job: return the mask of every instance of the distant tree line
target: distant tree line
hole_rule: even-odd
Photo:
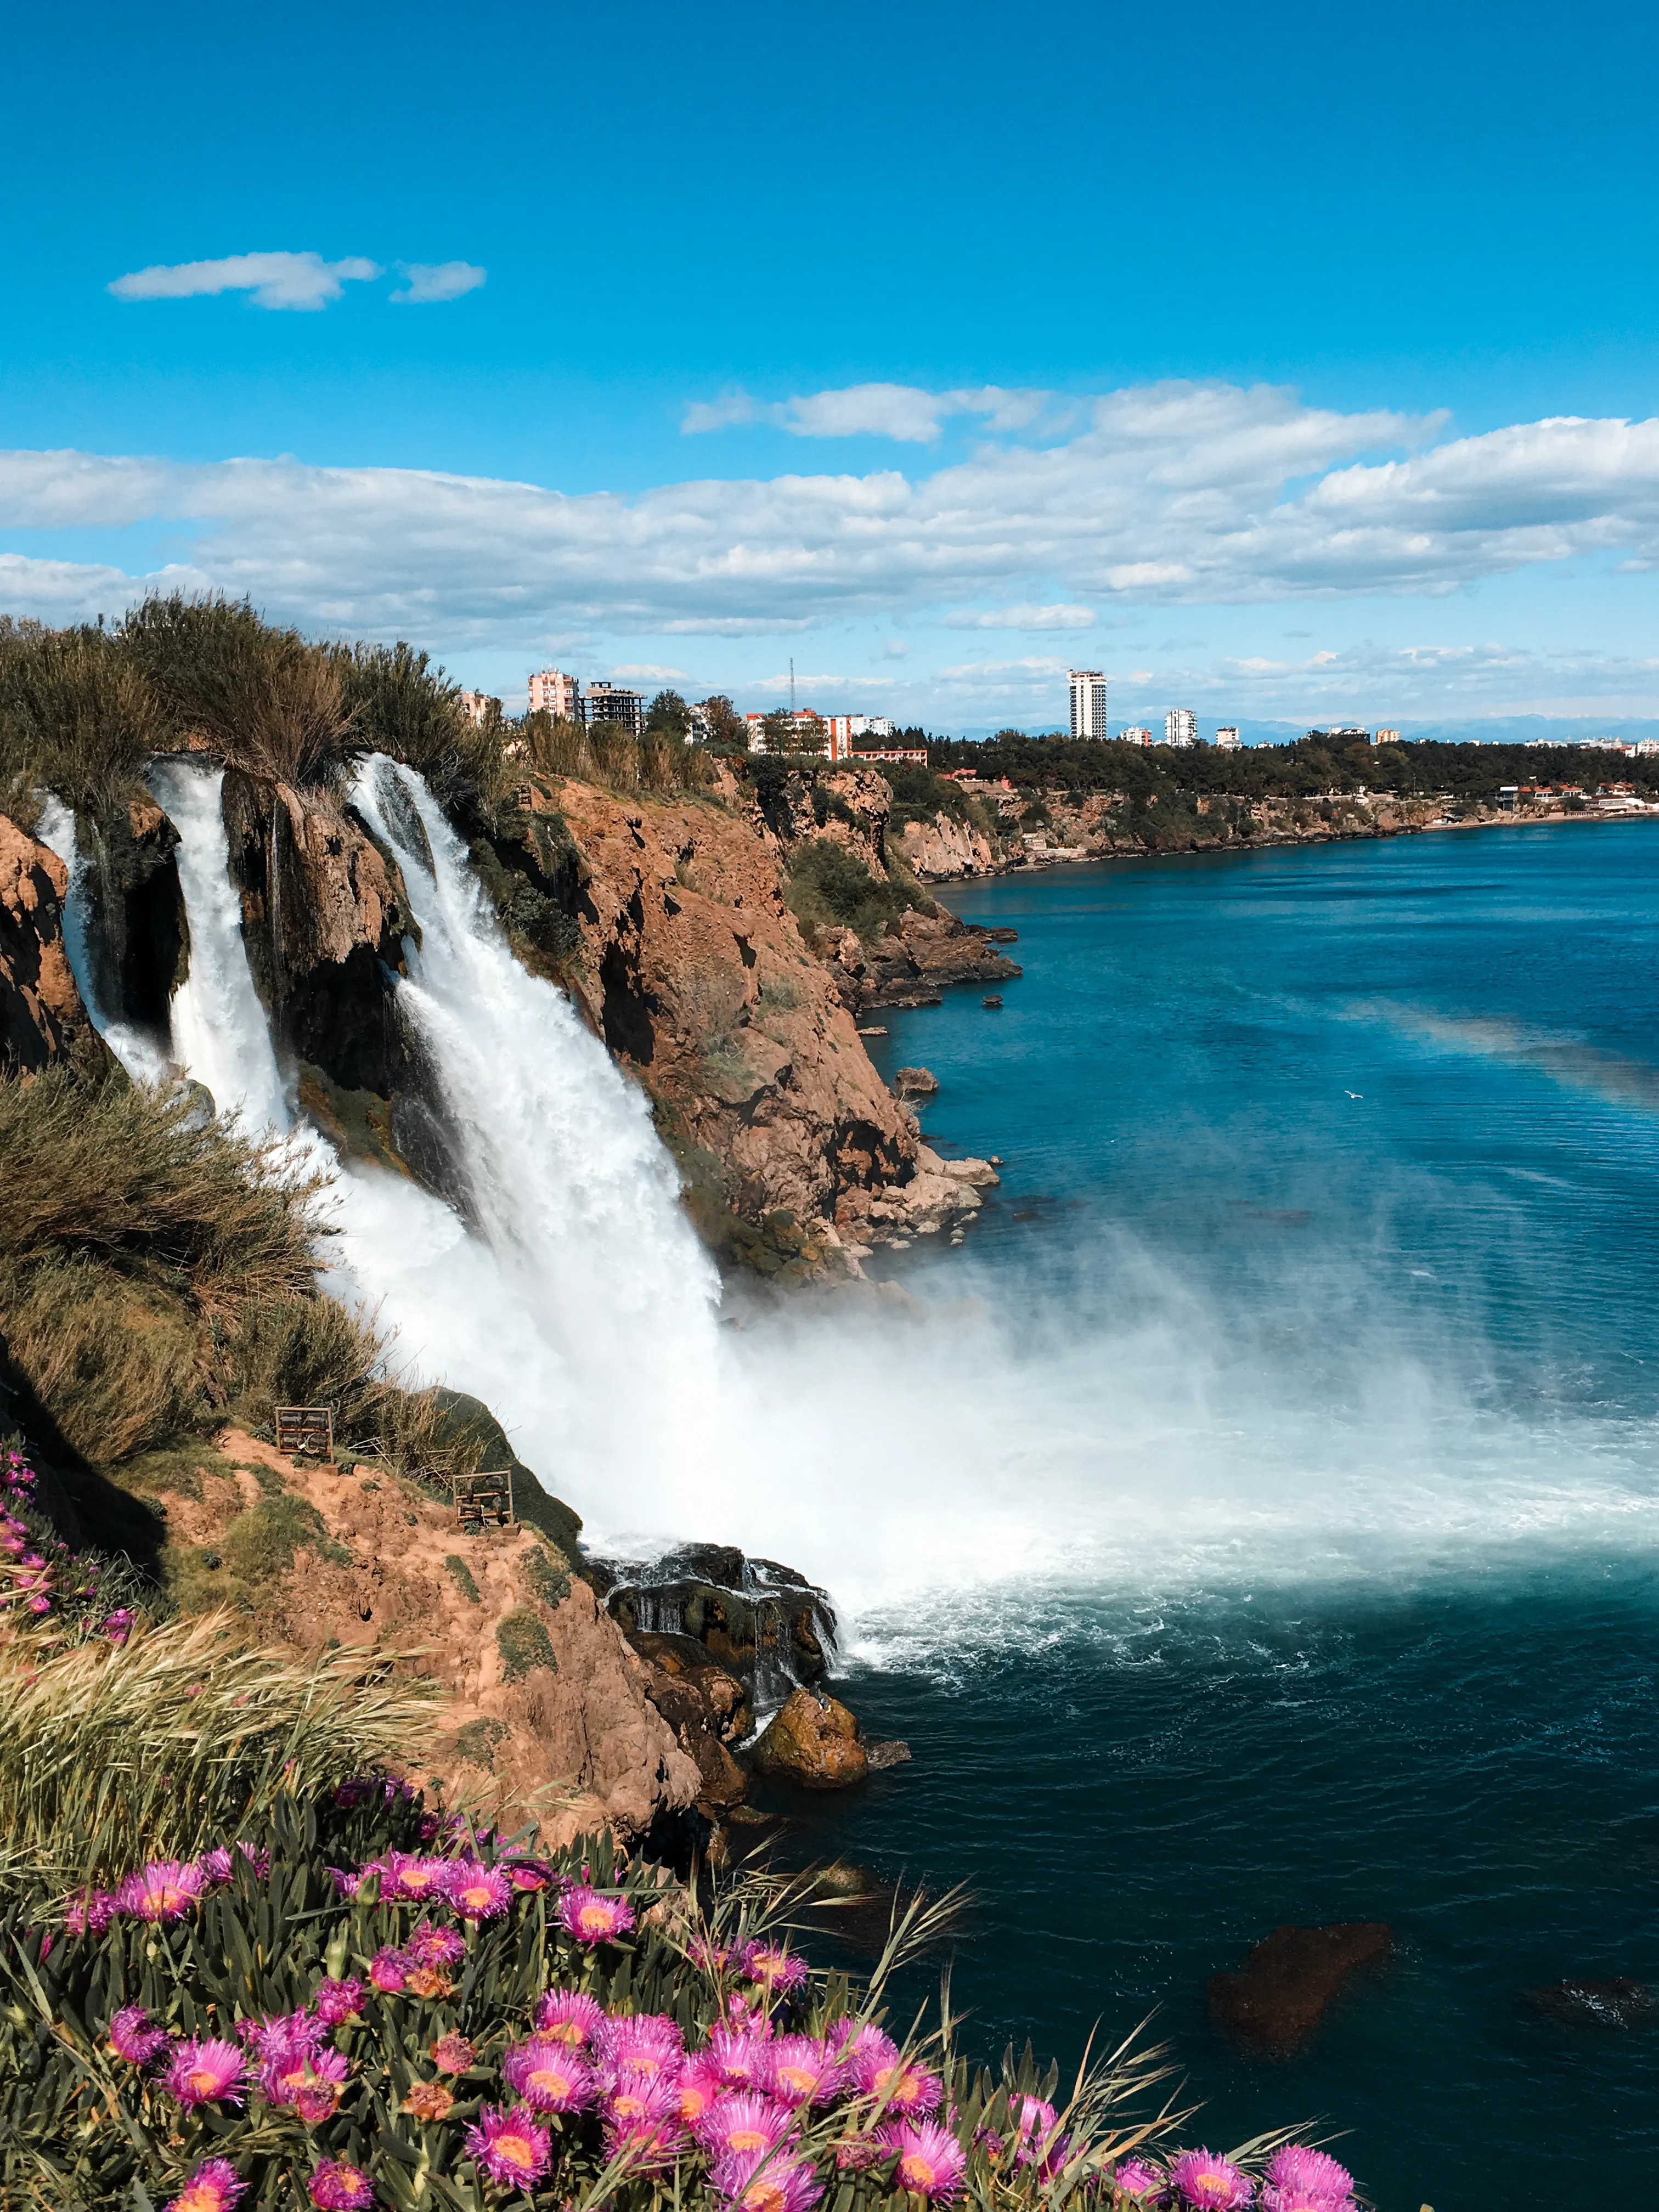
[[[1315,732],[1287,744],[1222,751],[1203,744],[1188,749],[1031,736],[1007,729],[986,742],[927,738],[930,767],[937,773],[968,768],[993,781],[1006,776],[1017,788],[1085,793],[1115,789],[1143,804],[1158,791],[1209,796],[1307,798],[1333,792],[1389,791],[1405,795],[1492,801],[1503,786],[1534,782],[1595,786],[1617,781],[1659,793],[1659,757],[1632,758],[1616,751],[1579,746],[1494,745],[1430,742],[1393,744],[1379,747]]]

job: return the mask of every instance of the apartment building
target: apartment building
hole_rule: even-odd
[[[1146,726],[1127,726],[1119,732],[1119,742],[1144,747],[1150,746],[1152,742],[1152,732]]]
[[[1218,750],[1235,750],[1241,746],[1242,741],[1238,727],[1235,726],[1222,726],[1216,728],[1215,744]]]
[[[1101,672],[1074,670],[1068,672],[1070,695],[1070,732],[1073,738],[1105,739],[1109,734],[1107,718],[1108,684],[1106,676]]]
[[[547,668],[531,675],[528,684],[529,712],[544,712],[556,719],[579,723],[584,719],[582,696],[577,679],[571,674]]]
[[[788,749],[803,753],[816,753],[832,760],[848,758],[853,749],[848,723],[863,718],[820,716],[805,708],[794,712],[792,718],[798,734]],[[770,750],[764,726],[768,716],[753,711],[744,716],[750,752],[764,753]]]
[[[647,702],[644,693],[603,682],[590,683],[586,694],[586,720],[590,726],[605,721],[622,724],[636,738],[643,733]]]
[[[1195,711],[1188,708],[1176,708],[1166,712],[1164,743],[1171,747],[1189,748],[1197,743],[1197,730]]]
[[[472,722],[481,726],[501,716],[503,702],[497,697],[464,690],[460,695],[463,709]]]

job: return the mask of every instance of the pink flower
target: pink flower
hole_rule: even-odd
[[[395,1994],[404,1990],[411,1963],[402,1951],[392,1947],[384,1947],[374,1954],[370,1963],[368,1978],[374,1988],[386,1994]]]
[[[896,2066],[901,2057],[896,2045],[878,2027],[869,2022],[855,2031],[848,2039],[840,2045],[837,2054],[854,2084],[863,2090],[877,2071]]]
[[[665,2079],[624,2075],[611,2087],[605,2102],[606,2159],[625,2157],[633,2171],[658,2171],[672,2163],[686,2142],[674,2085]]]
[[[684,2062],[677,2083],[678,2109],[680,2118],[693,2128],[722,2093],[724,2087],[718,2066],[708,2052],[700,2052]]]
[[[325,2033],[321,2021],[302,2008],[289,2014],[258,2020],[245,2019],[238,2024],[237,2033],[256,2063],[265,2066],[292,2053],[315,2050],[321,2045]]]
[[[632,2072],[648,2076],[677,2071],[683,2057],[683,2033],[677,2022],[665,2015],[606,2016],[595,2034],[594,2048],[601,2065],[610,2073]]]
[[[703,1936],[696,1936],[689,1943],[686,1954],[692,1964],[706,1973],[714,1975],[725,1970],[732,1960],[733,1954],[728,1948],[714,1946]]]
[[[167,2205],[165,2212],[230,2212],[247,2186],[239,2177],[235,2168],[226,2158],[206,2159],[194,2169],[179,2194]]]
[[[88,1933],[100,1936],[106,1929],[116,1910],[116,1899],[111,1893],[88,1889],[70,1899],[65,1909],[64,1923],[67,1932],[72,1935]]]
[[[465,1954],[465,1939],[458,1929],[423,1924],[412,1931],[403,1947],[404,1955],[419,1967],[439,1968],[457,1964]]]
[[[805,1962],[782,1948],[753,1941],[743,1948],[739,1961],[741,1971],[750,1979],[775,1993],[788,1994],[805,1985],[808,1974]]]
[[[197,1863],[162,1861],[148,1863],[143,1869],[125,1878],[115,1891],[115,1909],[121,1913],[155,1923],[175,1921],[198,1903],[207,1885],[203,1869]]]
[[[1119,2166],[1112,2175],[1112,2185],[1120,2193],[1138,2197],[1158,2192],[1164,2187],[1166,2178],[1161,2171],[1148,2162],[1133,2158]]]
[[[715,2162],[709,2177],[713,2188],[741,2212],[810,2212],[823,2193],[810,2166],[763,2153],[732,2154]]]
[[[431,2047],[431,2056],[439,2071],[457,2076],[472,2067],[476,2055],[474,2045],[465,2037],[453,2030],[441,2036]]]
[[[263,2069],[260,2086],[266,2102],[275,2107],[292,2107],[307,2124],[317,2124],[331,2116],[338,2103],[340,2092],[349,2077],[349,2064],[343,2054],[332,2049],[319,2049],[296,2043],[273,2054]]]
[[[419,1901],[444,1893],[448,1863],[441,1858],[407,1855],[393,1850],[387,1853],[382,1873],[380,1895],[382,1901]],[[362,1870],[366,1874],[371,1870],[368,1865]]]
[[[767,2039],[751,2033],[740,2032],[720,2024],[710,2029],[708,2051],[719,2068],[722,2079],[731,2087],[763,2088],[769,2085],[770,2075],[770,2051]]]
[[[501,2075],[509,2088],[538,2112],[564,2113],[586,2110],[595,2101],[598,2091],[595,2075],[585,2059],[565,2043],[550,2036],[538,2035],[507,2051],[501,2062]]]
[[[1352,2212],[1353,2200],[1350,2197],[1331,2197],[1298,2185],[1277,2186],[1270,2184],[1262,2191],[1261,2202],[1266,2212]]]
[[[763,2154],[775,2148],[794,2125],[794,2113],[754,2092],[738,2092],[720,2096],[695,2124],[693,2131],[699,2144],[713,2156],[751,2153]]]
[[[349,2018],[362,2013],[365,1995],[365,1985],[360,1978],[352,1977],[341,1979],[325,1978],[318,1984],[312,2000],[317,2018],[325,2028],[333,2028]]]
[[[562,1990],[548,1990],[538,2002],[533,2018],[536,2029],[579,2049],[592,2041],[607,2017],[599,2003],[586,1993]]]
[[[502,1869],[515,1890],[526,1893],[533,1893],[549,1887],[555,1879],[550,1871],[540,1862],[526,1858],[512,1858],[506,1861]]]
[[[206,2103],[228,2102],[240,2106],[243,2101],[242,2087],[246,2069],[243,2055],[233,2043],[219,2039],[183,2041],[175,2045],[161,2085],[181,2103],[191,2106]]]
[[[140,2067],[149,2064],[168,2043],[167,2032],[150,2026],[150,2014],[143,2005],[133,2004],[120,2008],[109,2021],[109,2041],[117,2056],[129,2064]]]
[[[933,2122],[899,2123],[880,2130],[880,2138],[898,2155],[894,2179],[899,2187],[932,2200],[946,2200],[959,2192],[966,2171],[966,2156],[957,2137],[946,2128]]]
[[[364,2212],[375,2203],[370,2178],[362,2169],[343,2161],[325,2159],[319,2162],[307,2185],[307,2194],[319,2212]]]
[[[779,2039],[770,2047],[770,2089],[775,2098],[793,2106],[830,2102],[843,2086],[844,2072],[824,2041],[804,2036],[793,2035]]]
[[[678,2101],[675,2085],[659,2076],[620,2072],[605,2084],[604,2109],[607,2118],[616,2124],[653,2123],[669,2117],[678,2117]]]
[[[843,2056],[848,2075],[857,2090],[880,2101],[884,2112],[915,2116],[933,2112],[939,2103],[941,2090],[938,2078],[921,2065],[906,2061],[890,2039],[873,2026],[866,2026],[854,2038]]]
[[[528,2106],[520,2105],[505,2113],[489,2105],[481,2107],[477,2124],[469,2130],[464,2143],[465,2153],[496,2185],[524,2189],[546,2174],[551,2162],[550,2131],[538,2124]]]
[[[362,1887],[365,1869],[355,1873],[330,1865],[328,1870],[338,1897],[348,1899],[355,1898]]]
[[[557,1914],[562,1926],[579,1942],[590,1947],[610,1942],[632,1930],[635,1924],[634,1911],[625,1899],[605,1895],[588,1885],[573,1885],[561,1898]]]
[[[727,1995],[724,2009],[726,2023],[738,2031],[769,2038],[775,2031],[765,1998],[752,2002],[738,1991]]]
[[[1251,2202],[1255,2186],[1243,2172],[1224,2157],[1201,2148],[1180,2154],[1170,2168],[1170,2182],[1188,2205],[1207,2209],[1206,2212],[1230,2212]]]
[[[118,1648],[125,1645],[130,1636],[136,1620],[136,1614],[132,1608],[118,1607],[106,1615],[100,1625],[100,1632],[112,1644]],[[224,2161],[210,2161],[210,2164],[222,2165]],[[226,2198],[225,2204],[234,2201],[231,2198]],[[175,2202],[182,2205],[184,2201],[182,2197]],[[237,2188],[239,2194],[242,2185],[239,2183]]]
[[[446,1869],[442,1892],[454,1910],[464,1917],[480,1922],[497,1917],[507,1910],[513,1895],[512,1885],[500,1870],[475,1859],[458,1859]]]
[[[1305,2146],[1291,2144],[1281,2147],[1269,2160],[1267,2170],[1267,2179],[1279,2189],[1297,2191],[1306,2196],[1336,2200],[1346,2199],[1352,2191],[1352,2176],[1336,2160],[1320,2151]]]

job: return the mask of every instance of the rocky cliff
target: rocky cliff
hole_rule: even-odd
[[[6,817],[0,815],[0,1078],[28,1074],[52,1064],[64,1064],[87,1073],[107,1073],[115,1063],[90,1023],[70,968],[63,931],[63,903],[67,890],[67,870],[60,858]]]

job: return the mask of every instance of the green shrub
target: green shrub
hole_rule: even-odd
[[[550,1609],[556,1609],[570,1594],[571,1580],[567,1561],[549,1546],[538,1543],[532,1549],[525,1566],[526,1577],[534,1594]]]
[[[167,722],[161,699],[143,672],[120,654],[111,635],[93,627],[56,631],[0,617],[0,790],[38,785],[56,792],[79,811],[107,809],[134,791],[145,755],[166,739]]]
[[[482,1600],[477,1585],[466,1563],[459,1554],[452,1553],[445,1557],[444,1565],[462,1595],[472,1605],[481,1605]]]
[[[495,1632],[496,1645],[502,1662],[504,1680],[511,1684],[538,1668],[556,1672],[556,1662],[543,1620],[531,1607],[524,1606],[514,1608],[499,1624]]]
[[[461,703],[461,688],[430,663],[428,654],[401,641],[390,647],[362,642],[331,648],[330,659],[340,680],[342,701],[354,750],[383,751],[417,769],[442,799],[475,793],[491,802],[498,796],[507,773],[500,720],[475,724]]]
[[[838,842],[827,837],[804,842],[789,861],[787,901],[799,921],[809,927],[833,926],[853,928],[862,939],[878,938],[907,910],[923,903],[912,890],[888,879],[878,879],[861,859]]]
[[[328,649],[310,644],[299,632],[267,624],[247,601],[234,602],[221,594],[191,598],[178,592],[148,599],[128,616],[117,634],[119,650],[130,665],[141,672],[162,702],[173,741],[203,737],[226,762],[254,775],[276,778],[295,785],[318,782],[340,763],[349,719],[340,669]]]

